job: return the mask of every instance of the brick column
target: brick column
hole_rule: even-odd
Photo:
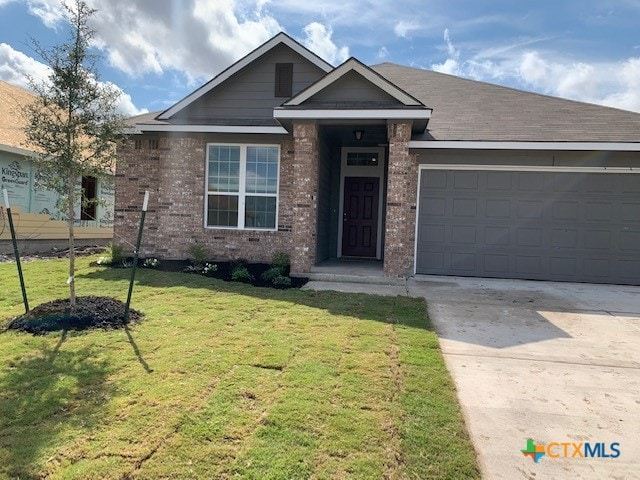
[[[410,155],[408,143],[411,137],[411,122],[389,121],[387,126],[389,146],[385,232],[384,249],[384,275],[390,277],[402,277],[412,275],[413,271],[416,205],[418,167],[416,156]]]
[[[294,147],[293,170],[293,190],[292,194],[293,204],[291,266],[292,273],[308,273],[315,262],[316,252],[316,236],[318,173],[318,126],[313,123],[295,123],[293,127]]]

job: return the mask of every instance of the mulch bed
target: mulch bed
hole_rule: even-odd
[[[34,308],[28,313],[19,316],[11,320],[7,328],[34,334],[44,334],[50,332],[64,330],[111,329],[123,328],[128,323],[142,319],[143,313],[130,308],[128,322],[124,318],[125,303],[112,297],[85,296],[76,298],[76,309],[74,314],[70,315],[69,299],[60,299],[42,304]]]
[[[291,285],[274,287],[271,282],[266,282],[261,279],[261,275],[272,266],[270,264],[258,263],[247,263],[246,267],[250,274],[253,280],[245,283],[249,283],[254,286],[283,289],[295,288],[299,288],[303,286],[309,281],[308,278],[295,277],[291,277]],[[161,260],[159,265],[156,269],[161,271],[176,272],[182,272],[196,274],[202,274],[196,271],[189,272],[188,269],[192,264],[189,260]],[[209,263],[217,265],[218,269],[204,276],[219,279],[225,281],[233,281],[231,277],[234,266],[234,262],[224,261],[210,261]],[[289,267],[283,272],[287,277],[289,274]],[[139,267],[143,265],[144,259],[139,259]]]

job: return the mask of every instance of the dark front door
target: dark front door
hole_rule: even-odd
[[[344,177],[344,201],[342,247],[342,256],[376,257],[378,225],[379,185],[379,177]]]

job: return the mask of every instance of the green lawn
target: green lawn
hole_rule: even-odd
[[[479,478],[474,451],[466,433],[453,385],[439,352],[437,339],[427,320],[424,302],[415,299],[292,290],[279,291],[223,282],[188,274],[139,270],[132,306],[146,313],[146,319],[124,331],[61,332],[38,337],[8,331],[0,334],[0,478],[253,478],[260,479],[327,478]],[[65,259],[23,264],[31,306],[67,295]],[[110,295],[125,300],[130,271],[89,267],[90,258],[79,260],[78,295]],[[22,311],[22,302],[14,264],[0,264],[0,328]]]

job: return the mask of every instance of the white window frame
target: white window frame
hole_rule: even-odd
[[[242,230],[247,231],[274,232],[278,230],[280,172],[281,146],[277,144],[230,143],[220,142],[211,142],[206,144],[205,167],[204,202],[204,228],[212,230]],[[256,193],[246,192],[246,179],[247,147],[264,147],[277,148],[277,184],[275,193]],[[225,146],[240,147],[240,157],[239,188],[238,192],[215,192],[209,191],[209,156],[210,146]],[[275,197],[276,201],[275,223],[274,228],[267,228],[245,227],[245,208],[247,196],[264,197]],[[238,226],[208,226],[208,200],[210,195],[229,196],[238,195]]]

